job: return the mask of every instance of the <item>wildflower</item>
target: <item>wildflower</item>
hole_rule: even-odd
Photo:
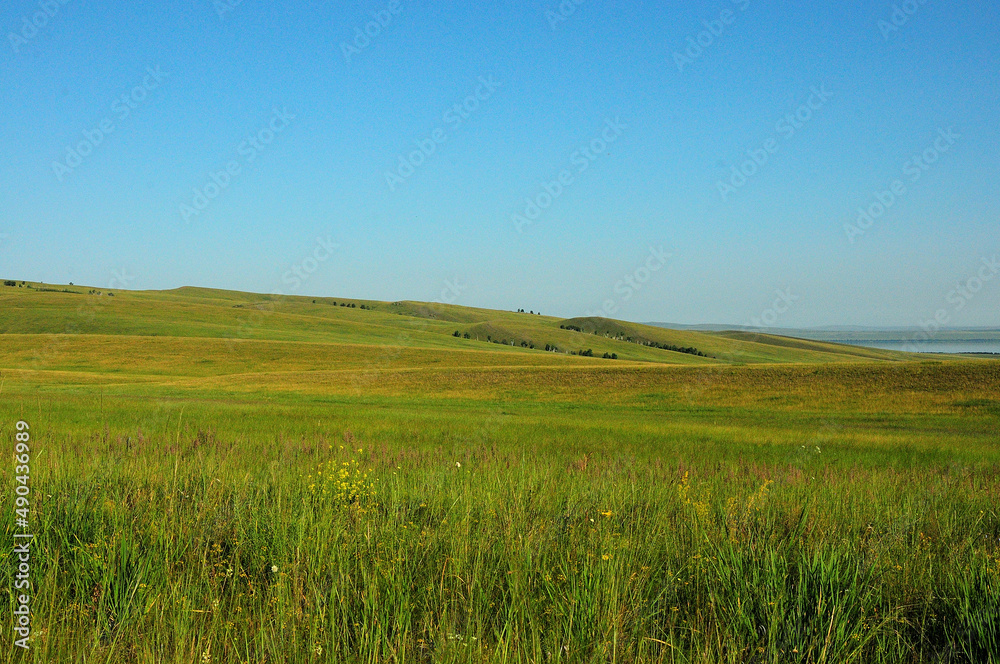
[[[277,573],[278,571],[278,566],[276,565],[272,565],[271,568],[272,573]]]
[[[613,512],[609,510],[610,511],[604,512],[600,512],[601,515],[609,518],[612,516]]]
[[[461,464],[460,462],[456,462],[456,467],[461,468]]]

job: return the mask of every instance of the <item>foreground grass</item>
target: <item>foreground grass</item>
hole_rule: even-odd
[[[194,392],[163,386],[54,387],[7,377],[1,410],[6,426],[23,416],[35,430],[32,531],[38,534],[32,569],[36,596],[32,661],[43,662],[632,662],[996,662],[1000,619],[1000,451],[992,364],[914,367],[927,390],[915,391],[905,370],[883,386],[885,407],[866,413],[845,407],[874,389],[860,367],[759,380],[749,367],[700,388],[694,401],[644,384],[623,394],[565,387],[547,402],[520,400]],[[9,546],[0,554],[3,586],[9,598],[13,580]],[[0,508],[11,514],[13,495],[5,489]],[[0,661],[17,661],[18,654],[6,648]]]

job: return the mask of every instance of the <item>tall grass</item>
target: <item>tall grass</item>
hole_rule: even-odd
[[[141,434],[133,427],[89,432],[68,424],[43,436],[34,471],[33,531],[39,536],[32,571],[37,599],[32,662],[997,662],[1000,618],[1000,465],[994,459],[958,464],[834,464],[808,451],[766,462],[689,447],[679,462],[675,450],[624,444],[585,454],[570,447],[538,446],[522,431],[501,442],[374,442],[353,434],[227,435],[208,429],[209,413],[189,427],[182,416],[158,433]],[[10,548],[0,553],[0,584],[11,589]],[[12,513],[12,496],[5,490],[0,509]],[[6,647],[0,661],[16,661],[21,655]]]

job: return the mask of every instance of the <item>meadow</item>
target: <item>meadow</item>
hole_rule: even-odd
[[[682,332],[598,319],[563,319],[441,305],[285,298],[196,289],[97,296],[85,287],[0,288],[0,428],[11,452],[19,419],[31,426],[32,635],[30,651],[15,648],[6,610],[0,662],[998,662],[1000,653],[1000,361],[911,355],[759,334]],[[0,583],[12,612],[15,605],[13,545],[0,549]],[[14,459],[10,457],[0,509],[15,514]],[[652,342],[700,349],[705,357],[645,345]],[[16,529],[11,515],[4,520],[8,544]]]

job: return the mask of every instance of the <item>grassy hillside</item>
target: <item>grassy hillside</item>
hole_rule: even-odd
[[[591,362],[608,362],[602,355],[616,355],[618,360],[686,365],[705,365],[782,362],[817,363],[874,360],[897,361],[908,359],[903,353],[745,333],[732,334],[677,331],[601,318],[562,319],[538,315],[417,302],[383,302],[337,298],[283,297],[199,288],[183,288],[167,291],[103,291],[86,287],[27,284],[23,287],[0,287],[0,334],[159,337],[224,340],[236,355],[239,344],[248,341],[304,342],[347,346],[340,357],[344,362],[363,361],[363,346],[403,347],[464,353],[482,351],[509,354],[504,363],[532,365],[542,362],[575,362],[572,354],[591,350],[596,358],[579,358]],[[326,351],[315,354],[313,368],[330,368],[332,359]],[[697,354],[677,352],[668,348],[696,348]],[[227,361],[205,360],[226,371]],[[500,361],[474,356],[488,365]]]

